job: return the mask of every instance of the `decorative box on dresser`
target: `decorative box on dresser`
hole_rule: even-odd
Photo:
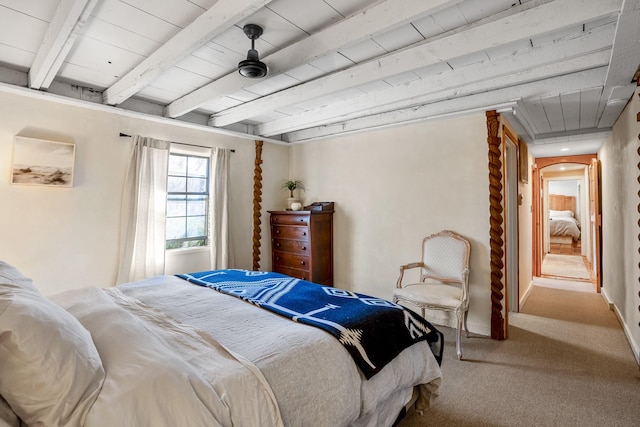
[[[272,242],[272,271],[324,285],[333,286],[333,211],[317,211],[305,210],[303,211],[269,211]]]

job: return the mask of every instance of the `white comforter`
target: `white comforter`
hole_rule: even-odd
[[[174,276],[161,276],[141,282],[121,286],[113,290],[89,290],[58,296],[56,301],[77,317],[92,334],[106,371],[106,382],[87,418],[86,427],[126,425],[126,420],[136,420],[137,426],[212,426],[216,425],[265,426],[380,426],[391,425],[400,410],[411,398],[414,387],[420,385],[419,408],[427,408],[440,383],[441,371],[426,342],[421,342],[407,349],[370,380],[366,380],[342,345],[328,333],[281,317],[240,300],[187,282]]]
[[[580,224],[575,218],[571,217],[553,217],[549,219],[550,231],[551,236],[571,236],[574,240],[578,240],[580,237]]]
[[[101,391],[87,415],[84,426],[89,427],[124,426],[128,425],[145,426],[275,426],[283,426],[275,399],[267,382],[255,366],[243,358],[230,352],[212,338],[153,309],[146,307],[115,289],[104,290],[93,288],[60,295],[54,299],[77,318],[90,331],[101,358],[106,375]],[[249,401],[252,405],[237,405]]]

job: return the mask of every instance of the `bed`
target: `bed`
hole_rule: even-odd
[[[551,243],[566,244],[571,244],[580,240],[581,232],[580,222],[576,218],[576,200],[575,196],[570,196],[551,194],[549,196],[549,231]]]
[[[40,425],[101,427],[119,425],[154,426],[379,426],[392,425],[411,403],[424,411],[436,396],[441,382],[442,334],[412,311],[399,308],[413,342],[372,373],[360,368],[349,346],[325,331],[258,306],[235,287],[228,292],[209,284],[189,282],[188,277],[160,276],[108,289],[88,288],[66,292],[45,299],[30,281],[14,268],[0,260],[0,426]],[[343,298],[368,300],[366,304],[388,306],[390,302],[330,287],[322,292],[338,294]],[[230,270],[250,276],[266,273]],[[289,284],[302,281],[281,275]],[[384,332],[376,328],[374,335]]]

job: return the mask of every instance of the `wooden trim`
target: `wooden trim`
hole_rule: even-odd
[[[504,265],[503,261],[504,251],[504,204],[502,192],[503,188],[502,179],[503,181],[501,149],[501,139],[498,135],[499,129],[499,114],[494,110],[486,111],[488,137],[487,138],[489,149],[489,165],[490,217],[490,247],[491,269],[491,339],[505,340],[505,321],[502,313],[503,309],[502,301],[504,300],[504,277],[503,273]]]
[[[260,266],[260,253],[261,231],[261,212],[262,190],[262,170],[261,168],[262,160],[261,156],[262,152],[263,141],[259,140],[255,140],[255,156],[254,179],[253,208],[253,262],[252,269],[255,271],[259,270]]]
[[[591,164],[592,159],[596,158],[598,156],[595,154],[587,154],[585,155],[580,155],[560,157],[536,158],[535,162],[538,169],[541,169],[547,166],[563,163],[574,163],[587,165],[587,166]]]
[[[540,174],[536,164],[533,165],[532,172],[532,188],[531,186],[532,194],[532,249],[533,247],[532,272],[533,276],[541,276],[541,266],[542,260],[540,247],[541,243],[541,231],[540,198],[540,191],[541,183]]]

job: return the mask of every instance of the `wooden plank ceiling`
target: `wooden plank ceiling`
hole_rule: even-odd
[[[92,94],[82,98],[119,108],[163,116],[286,143],[298,143],[351,132],[496,108],[510,117],[535,154],[556,155],[555,148],[570,146],[573,154],[596,151],[635,90],[632,80],[640,57],[640,0],[320,0],[0,0],[0,82],[77,98],[78,91]],[[246,58],[251,42],[242,30],[246,23],[262,25],[264,33],[254,44],[269,71],[267,77],[256,79],[243,78],[237,71],[238,63]]]

